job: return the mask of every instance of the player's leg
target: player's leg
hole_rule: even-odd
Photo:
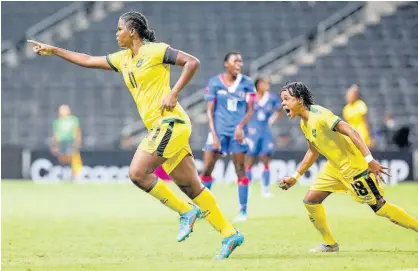
[[[354,177],[351,181],[350,186],[350,190],[351,194],[355,200],[361,203],[367,203],[376,214],[376,215],[384,217],[389,219],[393,223],[408,229],[411,229],[418,232],[418,220],[413,217],[407,213],[401,208],[397,206],[385,201],[383,197],[384,195],[383,189],[380,184],[376,179],[374,175],[369,175],[366,170],[364,172]]]
[[[270,180],[270,170],[269,165],[271,160],[271,156],[269,155],[261,155],[260,158],[264,166],[263,172],[262,175],[262,195],[267,198],[271,197],[270,190],[269,192]]]
[[[64,166],[70,165],[72,169],[72,173],[73,171],[72,164],[73,152],[72,145],[72,141],[60,141],[59,144],[59,152],[58,159],[60,164]],[[69,181],[70,181],[74,178],[73,174],[69,177]],[[62,173],[63,179],[67,176],[64,176],[64,167]]]
[[[245,152],[237,152],[239,153],[234,153],[232,154],[232,158],[237,176],[238,180],[238,194],[240,205],[240,212],[239,216],[235,219],[236,222],[243,221],[247,219],[247,212],[248,194],[248,190],[249,180],[245,173],[244,163],[245,159]]]
[[[202,181],[203,185],[209,189],[211,189],[213,181],[212,173],[217,160],[220,158],[221,154],[213,151],[211,150],[205,150],[204,153],[204,168],[200,177],[201,181]]]
[[[227,258],[237,246],[239,246],[243,243],[244,238],[240,233],[236,231],[232,224],[228,221],[221,211],[213,195],[210,190],[203,186],[200,181],[195,164],[191,155],[186,155],[177,165],[175,161],[171,161],[173,166],[176,164],[175,168],[169,174],[182,191],[201,209],[202,215],[216,230],[220,232],[224,239],[222,243],[222,248],[217,258]],[[170,169],[165,170],[170,172]]]
[[[80,151],[78,150],[74,150],[71,161],[72,175],[74,179],[77,178],[83,167],[83,163]]]
[[[245,158],[245,173],[249,180],[249,182],[252,182],[252,168],[254,165],[256,161],[256,157],[251,155],[249,155],[247,154]]]
[[[171,180],[171,178],[165,171],[162,166],[159,166],[154,172],[155,175],[159,178],[165,181],[167,181]]]
[[[215,150],[213,147],[213,138],[212,133],[209,132],[208,135],[206,143],[203,149],[204,153],[204,168],[201,175],[200,176],[201,182],[202,180],[203,185],[209,189],[211,189],[213,182],[213,178],[212,173],[215,166],[217,160],[221,157],[222,151],[226,142],[224,137],[220,135],[221,146],[221,150]]]
[[[309,219],[321,235],[324,243],[310,250],[310,252],[335,252],[339,250],[339,247],[334,238],[327,221],[325,210],[322,204],[323,200],[329,196],[332,192],[344,192],[348,190],[340,181],[336,170],[327,162],[323,170],[319,173],[309,191],[303,201],[308,214]]]
[[[260,156],[260,160],[263,162],[264,168],[262,175],[262,188],[263,196],[266,197],[270,197],[271,195],[269,191],[270,179],[270,171],[269,166],[274,150],[274,140],[270,130],[263,138],[262,137]]]
[[[323,200],[331,194],[331,192],[325,191],[320,191],[310,190],[305,197],[303,201],[308,214],[309,219],[322,236],[324,243],[310,250],[310,252],[331,252],[338,251],[338,246],[335,240],[332,235],[330,228],[328,224],[326,215],[325,210],[322,204]]]
[[[131,163],[129,170],[129,177],[134,184],[142,190],[156,198],[162,203],[171,209],[179,213],[180,215],[191,211],[192,206],[174,194],[172,190],[167,186],[165,182],[158,178],[153,173],[155,169],[163,163],[166,159],[155,154],[151,154],[139,148],[136,151]]]
[[[252,168],[254,165],[256,161],[256,157],[258,156],[259,152],[258,143],[259,139],[258,139],[257,135],[254,135],[247,138],[248,148],[248,152],[246,153],[245,164],[245,170],[246,176],[248,177],[250,184],[253,180],[252,175]]]
[[[393,223],[408,229],[411,229],[418,232],[418,220],[413,217],[407,213],[401,208],[386,201],[382,198],[382,199],[378,201],[375,205],[370,205],[373,210],[379,216],[385,217],[389,219]]]

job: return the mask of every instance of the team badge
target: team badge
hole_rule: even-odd
[[[143,63],[143,59],[141,59],[136,63],[136,67],[139,67],[137,68],[141,67],[142,63]]]
[[[312,136],[315,137],[316,137],[316,129],[312,129]]]

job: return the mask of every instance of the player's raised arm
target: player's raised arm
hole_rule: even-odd
[[[389,168],[384,167],[378,162],[374,159],[370,151],[358,132],[345,122],[340,120],[339,123],[335,126],[335,130],[340,133],[350,138],[354,144],[360,151],[365,158],[367,163],[369,167],[369,171],[375,175],[377,179],[380,179],[383,183],[384,181],[381,174],[390,175],[384,170]]]
[[[308,141],[308,144],[309,148],[306,153],[302,161],[294,174],[290,177],[286,177],[279,183],[279,187],[283,189],[283,190],[287,190],[294,185],[297,181],[312,165],[317,159],[319,155],[319,153],[317,149]]]
[[[57,55],[65,60],[83,67],[90,68],[102,69],[107,70],[112,70],[112,67],[108,63],[105,56],[92,56],[67,50],[57,47],[46,44],[32,40],[27,41],[33,45],[33,49],[38,55],[45,56]]]

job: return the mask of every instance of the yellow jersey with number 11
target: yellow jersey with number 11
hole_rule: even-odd
[[[170,83],[170,65],[162,63],[166,51],[169,45],[164,43],[145,42],[140,48],[138,54],[134,57],[130,49],[124,50],[111,54],[107,55],[106,59],[111,67],[116,71],[122,73],[125,83],[129,90],[137,106],[140,115],[147,129],[150,129],[155,125],[161,124],[162,120],[172,118],[180,120],[190,124],[190,120],[187,114],[178,102],[172,113],[165,111],[163,116],[160,109],[163,99],[171,92]]]

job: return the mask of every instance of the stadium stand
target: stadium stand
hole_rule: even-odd
[[[362,98],[369,106],[368,114],[372,129],[376,132],[383,123],[385,114],[391,114],[398,123],[403,123],[410,126],[413,134],[418,135],[418,77],[418,2],[411,2],[399,7],[394,14],[382,17],[380,23],[367,26],[364,32],[351,37],[346,45],[333,48],[331,53],[317,58],[314,64],[302,66],[296,74],[291,76],[286,76],[281,80],[282,84],[288,81],[304,81],[314,92],[317,103],[323,105],[340,115],[345,102],[345,92],[350,85],[355,83],[359,85]],[[276,134],[289,139],[288,146],[298,146],[305,143],[305,139],[297,133],[298,123],[291,122],[285,118],[275,129]],[[410,136],[410,140],[417,142],[416,136]],[[274,87],[279,90],[280,85]]]
[[[209,78],[222,70],[222,61],[226,52],[232,50],[241,51],[247,64],[253,59],[294,37],[308,32],[320,21],[344,6],[347,2],[268,2],[183,2],[126,2],[122,11],[110,13],[103,21],[92,22],[86,31],[75,33],[71,40],[61,41],[55,44],[65,48],[95,55],[103,55],[118,50],[115,40],[115,30],[118,17],[121,13],[132,10],[142,11],[148,17],[151,28],[156,31],[157,38],[197,56],[202,64],[199,74],[182,94],[183,98],[192,95],[204,95],[195,91],[203,88]],[[46,139],[50,133],[50,126],[58,105],[67,102],[80,119],[85,141],[85,147],[96,148],[110,148],[120,136],[120,131],[124,125],[138,119],[136,108],[119,75],[115,73],[83,69],[66,63],[56,58],[36,58],[25,62],[15,69],[2,69],[2,116],[2,135],[3,143],[20,143],[30,147],[46,147]],[[194,128],[197,147],[200,143],[207,128],[202,126],[203,131]],[[6,7],[10,10],[20,10],[20,4],[11,2]],[[172,77],[177,78],[181,70],[175,67]],[[46,14],[37,15],[39,19]],[[18,25],[23,29],[28,26]]]
[[[71,2],[64,1],[60,2],[55,1],[49,2],[43,2],[41,1],[36,3],[25,1],[6,1],[1,3],[1,21],[3,26],[2,29],[2,41],[9,40],[13,42],[16,42],[23,38],[23,33],[30,27],[37,23],[43,18],[53,14],[63,8],[71,4]]]

